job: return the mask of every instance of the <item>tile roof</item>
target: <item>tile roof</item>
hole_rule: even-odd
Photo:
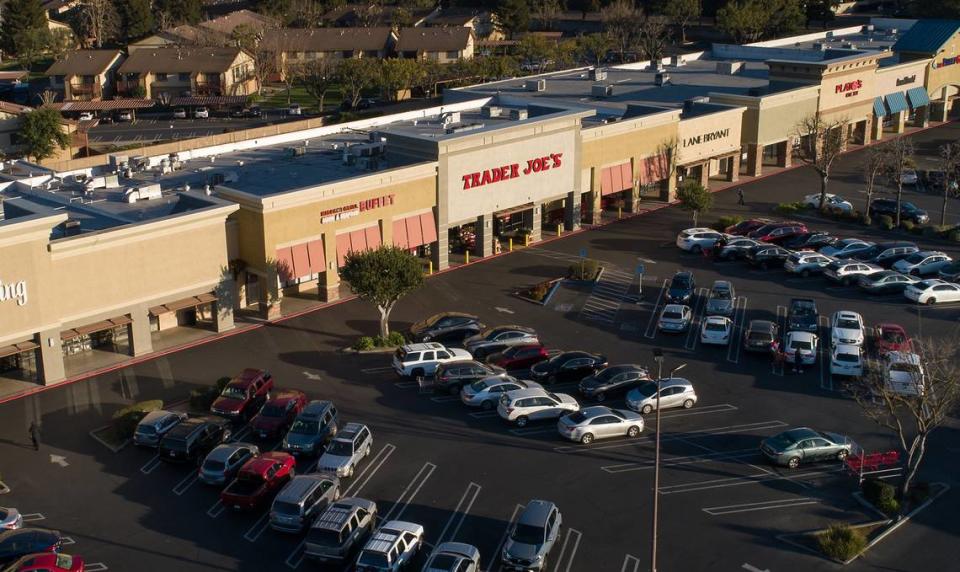
[[[51,65],[45,73],[49,76],[54,75],[94,75],[105,72],[116,59],[123,56],[119,50],[72,50]]]
[[[277,51],[327,52],[353,50],[387,50],[391,32],[390,27],[373,27],[371,28],[322,28],[304,29],[288,28],[265,30],[261,46],[266,49]]]
[[[193,72],[210,73],[220,73],[228,71],[242,51],[237,47],[164,47],[162,48],[144,48],[133,51],[128,58],[118,69],[118,73],[189,73]]]
[[[398,43],[396,48],[398,52],[419,51],[433,52],[462,50],[466,48],[472,33],[471,28],[461,27],[438,27],[432,28],[414,27],[414,28],[400,28]]]
[[[15,115],[19,115],[27,112],[32,110],[32,108],[14,103],[6,101],[0,100],[0,113],[5,113]]]
[[[463,7],[449,7],[426,17],[425,22],[431,26],[442,26],[446,25],[455,26],[464,26],[482,15],[478,9]]]
[[[280,26],[277,20],[245,9],[241,9],[207,21],[201,22],[199,26],[227,35],[231,34],[235,28],[241,25],[246,25],[252,28],[256,31],[261,31],[267,28]]]
[[[955,34],[960,30],[960,21],[952,20],[918,20],[909,30],[905,32],[893,46],[893,52],[912,52],[933,55]]]

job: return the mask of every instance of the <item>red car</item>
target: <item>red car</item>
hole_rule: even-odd
[[[768,219],[749,219],[740,222],[734,225],[729,226],[725,229],[725,233],[740,236],[746,236],[751,232],[765,225],[775,223],[775,221]]]
[[[493,365],[509,370],[524,369],[549,358],[546,348],[541,344],[522,344],[520,345],[512,346],[499,353],[491,354],[486,360],[487,363]]]
[[[279,489],[283,487],[294,475],[296,462],[293,456],[287,453],[279,452],[268,452],[259,457],[249,460],[239,471],[236,478],[221,492],[220,499],[224,506],[231,507],[238,510],[251,510],[265,505]]]
[[[750,234],[750,237],[756,240],[767,243],[780,244],[788,239],[808,232],[806,225],[802,223],[784,223],[773,225],[767,225],[756,230]]]
[[[72,556],[64,554],[48,553],[26,555],[14,563],[8,568],[4,568],[5,572],[83,572],[85,568],[83,559],[78,556]]]
[[[274,382],[271,374],[264,370],[248,368],[229,382],[211,406],[210,411],[214,414],[231,419],[247,419],[253,416],[268,398],[269,392],[273,387]]]
[[[272,395],[252,420],[250,425],[252,434],[262,439],[274,438],[284,433],[292,424],[297,415],[303,410],[307,403],[307,395],[300,390],[283,390]]]
[[[890,323],[882,323],[874,327],[874,339],[875,349],[878,355],[882,355],[892,352],[898,352],[913,353],[912,340],[901,325]]]

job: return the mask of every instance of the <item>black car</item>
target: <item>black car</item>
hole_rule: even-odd
[[[809,232],[799,234],[789,238],[781,243],[782,247],[792,250],[817,250],[832,243],[836,238],[827,233],[821,232]]]
[[[642,382],[650,380],[648,370],[641,366],[633,364],[609,366],[597,373],[582,380],[578,387],[579,392],[586,397],[602,402],[609,396],[622,394],[637,386]]]
[[[469,361],[458,361],[441,364],[437,369],[435,374],[434,391],[438,392],[445,391],[452,395],[458,395],[463,386],[493,376],[507,376],[506,372],[503,368],[471,360]]]
[[[779,328],[775,323],[765,320],[753,320],[749,322],[748,327],[744,335],[744,350],[750,352],[764,352],[769,353],[773,351],[779,335]]]
[[[590,375],[607,365],[607,357],[580,351],[569,351],[560,353],[545,361],[540,362],[532,366],[530,370],[530,377],[539,383],[546,383],[557,381],[581,380],[586,376]]]
[[[797,298],[793,298],[790,304],[787,317],[787,331],[797,331],[816,332],[818,329],[818,310],[815,301],[811,299]]]
[[[872,294],[888,294],[901,293],[909,285],[917,281],[917,278],[905,275],[895,271],[889,270],[882,271],[860,276],[857,283],[860,288],[866,292]]]
[[[875,244],[864,250],[855,253],[849,258],[857,261],[874,263],[882,266],[888,268],[901,259],[906,257],[919,250],[916,244],[908,241],[889,241]]]
[[[926,224],[929,220],[929,215],[925,210],[921,209],[910,202],[902,201],[900,209],[901,220],[909,220],[916,224]],[[896,207],[896,201],[892,199],[875,199],[871,204],[869,211],[870,217],[875,218],[884,215],[890,216],[891,218],[896,219],[897,208]]]
[[[442,312],[416,323],[411,327],[410,334],[414,341],[419,342],[437,341],[442,342],[462,342],[465,338],[476,334],[485,328],[476,315],[454,312]]]
[[[951,263],[941,268],[938,272],[938,278],[945,281],[952,282],[956,282],[960,281],[960,260]]]
[[[168,432],[160,442],[159,451],[159,456],[161,460],[172,462],[191,462],[199,465],[207,454],[218,445],[229,440],[231,433],[228,420],[211,417],[196,417],[181,422]]]
[[[59,551],[62,541],[61,533],[58,531],[40,528],[22,528],[0,532],[0,564],[7,564],[29,554],[49,552]]]
[[[750,249],[747,253],[745,258],[751,265],[765,270],[772,267],[782,267],[789,256],[792,252],[784,248],[776,245],[762,244]]]
[[[672,279],[667,292],[667,303],[678,304],[686,304],[691,300],[696,289],[695,280],[692,272],[686,271],[681,271],[676,273]]]

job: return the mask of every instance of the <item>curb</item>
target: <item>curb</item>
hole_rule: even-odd
[[[873,504],[866,500],[862,492],[858,491],[851,494],[864,508],[869,510],[873,513],[877,515],[882,519],[889,520],[889,516],[884,513],[876,508]]]
[[[350,353],[360,355],[371,354],[375,354],[392,353],[401,346],[393,346],[391,347],[386,347],[376,348],[368,350],[358,350],[351,347],[347,347],[340,349],[341,353]]]
[[[920,505],[882,532],[864,548],[862,552],[844,563],[845,564],[851,562],[885,538],[929,506],[936,500],[951,489],[950,485],[944,482],[931,483],[938,485],[942,488],[936,495],[932,495]]]
[[[109,450],[114,453],[118,453],[130,444],[131,439],[126,440],[117,447],[111,445],[96,435],[97,432],[110,428],[110,425],[105,425],[95,428],[87,433],[91,436],[91,437]]]

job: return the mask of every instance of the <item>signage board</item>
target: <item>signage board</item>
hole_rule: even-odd
[[[852,97],[857,95],[863,86],[862,80],[859,79],[837,84],[836,83],[834,92],[837,94],[842,94],[846,97]]]
[[[26,281],[22,280],[15,282],[5,282],[0,279],[0,303],[10,301],[15,302],[17,306],[23,306],[27,304],[28,300],[28,294]]]
[[[322,224],[343,220],[357,216],[362,212],[376,209],[377,208],[389,206],[394,204],[395,198],[394,194],[384,195],[384,196],[367,199],[330,209],[322,210],[320,214]]]

